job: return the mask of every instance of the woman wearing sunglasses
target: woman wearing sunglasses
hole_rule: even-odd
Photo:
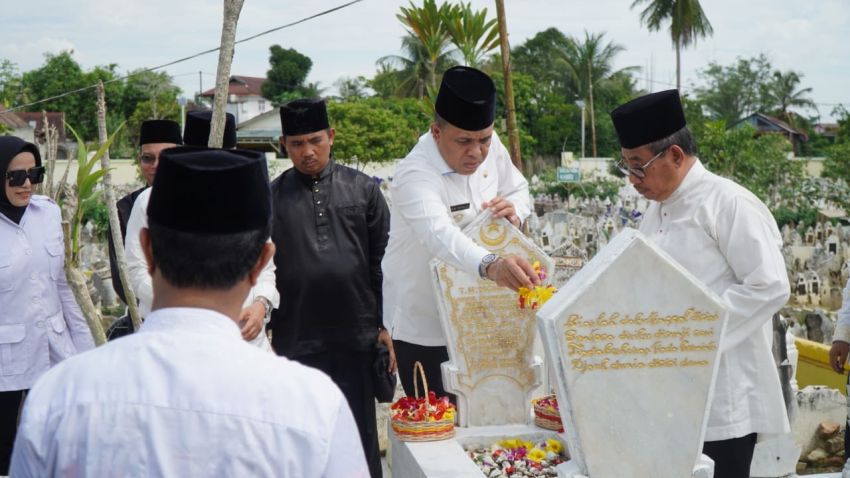
[[[64,245],[60,211],[57,205],[47,197],[34,194],[35,185],[44,181],[44,171],[37,146],[12,136],[0,137],[0,177],[4,181],[0,193],[0,475],[7,475],[15,436],[18,412],[24,396],[41,374],[63,359],[94,346],[90,330],[67,284],[64,269]]]

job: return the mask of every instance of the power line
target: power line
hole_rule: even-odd
[[[282,30],[343,9],[364,0],[353,0],[346,3],[303,18],[293,22],[273,28],[239,40],[235,41],[234,45],[246,42],[271,33]],[[220,46],[153,67],[142,69],[128,74],[124,76],[102,82],[106,84],[118,81],[122,81],[132,76],[146,72],[150,72],[187,61],[220,50]],[[58,99],[78,93],[96,88],[97,85],[92,85],[68,91],[54,96],[6,109],[0,113],[2,115],[50,101]]]

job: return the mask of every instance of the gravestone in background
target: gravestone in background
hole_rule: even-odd
[[[572,476],[585,475],[591,478],[678,478],[707,475],[704,464],[698,466],[707,417],[707,409],[717,371],[721,338],[728,315],[720,299],[668,256],[633,229],[624,229],[561,289],[538,313],[538,321],[548,360],[553,361],[558,389],[559,404],[571,457]]]
[[[530,423],[530,394],[541,382],[542,360],[533,353],[536,332],[534,310],[518,308],[518,293],[471,275],[435,259],[431,264],[441,321],[447,338],[450,361],[442,365],[445,389],[458,395],[459,426],[480,426]],[[464,229],[464,233],[484,248],[500,256],[515,254],[526,258],[529,262],[540,261],[547,271],[552,271],[554,266],[550,258],[520,231],[504,219],[492,220],[486,210]]]

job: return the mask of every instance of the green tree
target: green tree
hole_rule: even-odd
[[[378,98],[372,98],[354,102],[328,102],[329,121],[337,131],[333,149],[335,158],[347,163],[388,162],[405,156],[416,142],[419,136],[425,131],[430,120],[420,111],[417,100],[407,99],[396,99],[386,100]]]
[[[23,94],[21,80],[21,75],[16,64],[7,59],[0,60],[0,104],[9,107],[15,106],[26,102]]]
[[[566,94],[567,90],[566,84],[569,74],[563,60],[564,53],[572,47],[570,39],[557,29],[553,27],[538,33],[524,43],[512,49],[511,58],[514,71],[525,73],[535,78],[539,86],[543,87],[560,94]]]
[[[710,63],[708,67],[700,72],[700,76],[705,79],[706,84],[696,89],[696,95],[711,118],[723,120],[729,125],[744,117],[761,110],[769,110],[766,106],[770,104],[768,91],[772,76],[771,66],[767,58],[763,54],[752,58],[738,58],[735,64],[728,66],[724,66],[714,62]]]
[[[681,50],[696,43],[697,38],[713,35],[713,29],[700,4],[699,0],[635,0],[632,4],[632,8],[642,4],[648,4],[640,15],[641,22],[647,26],[650,31],[659,31],[669,20],[670,24],[669,31],[676,53],[676,63],[677,89],[681,92]]]
[[[781,117],[789,124],[794,126],[796,122],[794,117],[798,116],[789,110],[792,108],[806,108],[817,109],[813,100],[806,96],[812,92],[812,88],[799,88],[801,81],[801,75],[793,71],[789,71],[784,73],[780,71],[774,71],[772,80],[768,86],[766,98],[773,113]]]
[[[567,65],[568,77],[567,85],[569,93],[578,99],[584,100],[590,117],[592,153],[594,157],[598,156],[594,99],[594,89],[617,73],[626,73],[639,69],[633,66],[614,71],[613,66],[613,59],[626,48],[616,43],[605,42],[603,33],[592,34],[585,31],[584,40],[571,39],[567,50],[562,53],[562,60]]]
[[[437,7],[436,0],[424,0],[422,7],[416,7],[411,0],[408,7],[400,7],[401,12],[395,16],[406,28],[408,36],[403,39],[403,49],[410,52],[412,45],[405,45],[404,42],[411,42],[411,37],[418,39],[417,54],[423,56],[426,61],[424,65],[425,69],[425,87],[436,91],[440,64],[444,62],[451,44],[451,38],[448,27],[444,19],[450,14],[452,7],[446,2]]]
[[[118,110],[122,96],[123,82],[117,81],[117,64],[96,67],[85,73],[72,56],[73,51],[63,51],[57,54],[45,54],[45,62],[41,67],[24,73],[21,81],[24,92],[29,102],[61,95],[72,90],[91,86],[103,80],[106,90],[106,97],[109,110]],[[65,96],[32,106],[30,111],[56,111],[65,113],[66,121],[77,126],[77,131],[83,140],[94,140],[97,136],[95,96],[94,88]]]
[[[740,128],[727,129],[723,121],[710,121],[705,126],[705,131],[699,149],[699,157],[711,171],[734,180],[751,191],[763,200],[767,198],[769,192],[775,185],[788,182],[792,183],[800,181],[802,177],[802,168],[800,162],[788,160],[788,154],[791,150],[791,145],[785,137],[780,135],[755,135],[755,129],[748,125]]]
[[[829,178],[842,179],[850,184],[850,142],[842,142],[834,145],[827,150],[827,156],[824,162],[823,176]]]
[[[337,87],[340,97],[345,101],[349,101],[362,99],[368,97],[367,86],[367,82],[366,78],[362,76],[356,77],[344,77],[339,79],[335,84]]]
[[[469,3],[465,4],[453,5],[444,13],[443,20],[448,31],[451,41],[458,50],[466,66],[480,68],[487,54],[499,46],[499,33],[498,24],[495,18],[487,19],[487,9],[473,10]]]
[[[436,72],[441,73],[455,64],[454,52],[446,50],[437,59],[434,65],[426,48],[418,37],[409,33],[402,40],[402,55],[388,55],[378,59],[379,74],[383,83],[379,83],[378,87],[394,85],[396,89],[393,94],[399,97],[428,98],[430,93],[436,92],[436,87],[431,87],[431,75]]]
[[[312,67],[312,60],[294,49],[285,49],[278,45],[271,45],[270,50],[270,68],[267,72],[267,78],[262,87],[263,96],[277,103],[282,103],[298,97],[309,96],[314,96],[318,89],[318,85],[305,85],[306,79]]]

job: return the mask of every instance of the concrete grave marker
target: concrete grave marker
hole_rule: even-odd
[[[530,394],[542,381],[542,359],[533,353],[536,332],[534,310],[518,308],[518,293],[471,275],[435,259],[431,264],[441,320],[447,339],[450,361],[442,365],[445,388],[458,396],[459,426],[480,426],[530,423]],[[538,260],[548,272],[554,271],[553,261],[526,236],[505,219],[493,220],[487,210],[473,220],[463,232],[484,248],[500,256],[515,254],[524,257],[531,263]]]
[[[553,361],[558,384],[558,399],[571,457],[572,476],[585,475],[591,478],[678,478],[707,475],[706,466],[701,455],[708,405],[717,371],[721,338],[726,322],[727,313],[719,298],[634,229],[624,229],[562,288],[538,313],[538,322],[548,359]]]

